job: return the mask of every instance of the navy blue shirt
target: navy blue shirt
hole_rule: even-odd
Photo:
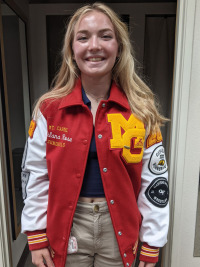
[[[98,159],[97,154],[95,139],[95,129],[93,126],[93,133],[90,145],[89,153],[85,172],[82,187],[80,194],[80,196],[87,197],[105,197],[100,171]],[[82,96],[84,104],[88,106],[88,107],[91,111],[91,103],[86,94],[83,88],[82,89]]]

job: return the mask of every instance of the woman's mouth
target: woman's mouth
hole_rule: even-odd
[[[98,62],[104,60],[104,58],[100,57],[91,57],[86,59],[88,60],[86,61],[94,62]]]

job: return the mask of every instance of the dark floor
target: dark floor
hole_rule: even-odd
[[[27,259],[23,267],[34,267],[36,266],[32,264],[31,255],[30,251],[27,258]]]

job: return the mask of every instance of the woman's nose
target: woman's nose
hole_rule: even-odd
[[[100,50],[101,48],[100,43],[97,36],[92,36],[90,39],[89,46],[89,50]]]

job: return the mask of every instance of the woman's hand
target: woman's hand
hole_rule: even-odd
[[[51,267],[55,267],[53,262],[48,248],[42,248],[44,249],[35,250],[31,251],[32,257],[32,263],[38,267],[46,267],[44,266]],[[44,262],[45,259],[45,264]]]
[[[156,263],[152,263],[140,261],[139,266],[137,267],[153,267],[157,264]]]

